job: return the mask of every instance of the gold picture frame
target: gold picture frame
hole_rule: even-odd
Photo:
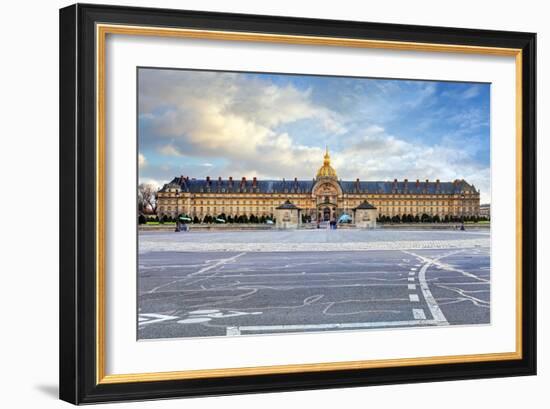
[[[96,154],[83,160],[94,170],[86,174],[87,180],[92,180],[95,200],[93,212],[87,214],[94,226],[93,269],[85,272],[62,265],[61,280],[69,281],[68,276],[72,277],[69,287],[75,293],[85,282],[94,284],[93,293],[86,290],[86,302],[76,298],[66,301],[67,288],[62,285],[62,313],[72,318],[70,323],[61,328],[62,347],[74,339],[74,328],[84,324],[88,330],[78,333],[77,338],[88,334],[82,350],[67,348],[61,359],[73,362],[70,370],[62,371],[61,398],[74,403],[126,399],[200,395],[209,393],[205,387],[190,387],[185,381],[219,382],[230,378],[243,380],[245,391],[268,390],[260,380],[265,377],[317,374],[324,377],[317,382],[318,387],[325,387],[342,371],[357,371],[362,374],[360,382],[366,384],[382,382],[373,375],[372,382],[365,381],[371,370],[404,370],[408,373],[416,367],[424,366],[445,368],[445,375],[440,375],[434,369],[434,377],[443,376],[446,380],[466,376],[459,370],[453,371],[453,365],[470,365],[467,369],[475,377],[488,370],[499,376],[502,371],[498,363],[506,363],[507,374],[534,373],[534,248],[525,254],[527,239],[534,237],[533,206],[524,207],[534,196],[534,168],[525,166],[525,159],[533,160],[534,128],[534,34],[499,32],[499,42],[492,39],[497,34],[478,31],[468,32],[458,29],[442,29],[434,33],[425,28],[411,26],[400,35],[411,40],[397,39],[391,25],[380,26],[377,38],[365,38],[374,29],[367,23],[357,23],[355,37],[336,35],[341,28],[330,21],[315,21],[317,34],[287,34],[300,24],[300,19],[272,17],[276,29],[245,31],[233,21],[245,19],[251,25],[261,25],[264,21],[254,16],[212,15],[210,27],[196,27],[200,17],[198,12],[174,12],[170,25],[165,21],[162,12],[152,9],[136,9],[121,7],[79,6],[61,9],[61,36],[75,36],[61,53],[67,64],[62,76],[76,63],[75,82],[61,85],[69,88],[82,80],[82,88],[61,89],[62,116],[73,126],[62,127],[61,142],[77,145],[80,137],[90,139],[90,134],[78,134],[78,112],[90,111],[90,104],[85,108],[78,106],[78,92],[87,101],[94,100],[93,110],[95,114],[93,137],[88,146],[94,146]],[[516,71],[516,227],[516,348],[513,352],[357,361],[197,370],[146,373],[106,374],[105,311],[105,194],[106,189],[105,152],[106,125],[105,44],[108,37],[114,35],[204,39],[226,41],[382,49],[389,50],[478,54],[515,57]],[[170,394],[160,387],[145,396],[139,392],[139,384],[155,384],[177,381]],[[61,157],[61,166],[78,180],[73,162],[79,158]],[[83,324],[72,320],[85,309],[89,312],[93,304],[95,314]],[[71,198],[76,214],[82,205],[74,195],[77,186],[61,193]],[[75,235],[76,227],[62,228],[62,240],[69,240]],[[82,68],[77,60],[77,50],[89,58]],[[270,390],[287,390],[293,387],[276,383]],[[240,390],[229,386],[218,389],[226,394]],[[451,34],[461,38],[461,42],[451,43],[446,39]],[[155,25],[139,23],[144,19],[157,21]],[[76,382],[84,382],[88,387],[74,388]],[[395,382],[402,377],[404,372],[395,372]],[[75,35],[77,26],[84,34],[80,38]],[[418,41],[419,32],[430,41]],[[92,343],[88,336],[92,328],[95,334]],[[76,371],[83,371],[75,378],[70,376]],[[299,389],[301,384],[297,380],[294,388]],[[78,279],[80,274],[87,274],[85,279]],[[87,368],[81,364],[85,356]],[[233,24],[235,29],[222,28]]]

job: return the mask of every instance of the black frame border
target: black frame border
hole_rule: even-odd
[[[60,9],[60,148],[60,364],[60,399],[76,404],[119,401],[316,389],[528,375],[536,375],[536,59],[536,33],[481,30],[268,16],[128,7],[77,4]],[[522,277],[522,359],[516,360],[428,365],[283,374],[260,375],[165,381],[103,384],[96,384],[96,170],[96,126],[95,23],[104,23],[296,35],[322,36],[346,38],[512,48],[522,50]]]

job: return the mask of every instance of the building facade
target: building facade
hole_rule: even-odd
[[[277,180],[260,180],[255,177],[251,179],[213,178],[198,179],[182,176],[176,177],[159,190],[157,198],[157,213],[159,217],[167,216],[174,217],[183,214],[201,219],[208,215],[214,217],[221,215],[236,217],[241,215],[261,217],[273,217],[277,208],[287,201],[300,208],[302,214],[307,220],[312,222],[338,219],[341,215],[346,214],[352,217],[356,208],[366,201],[377,209],[378,217],[383,216],[439,216],[442,220],[446,216],[464,217],[469,216],[479,216],[480,208],[480,193],[475,187],[464,180],[457,180],[447,182],[423,180],[363,181],[358,179],[351,181],[339,180],[335,170],[331,165],[328,149],[324,156],[324,160],[315,177],[310,180],[287,179]]]
[[[480,208],[479,213],[480,216],[489,219],[491,218],[491,213],[490,204],[481,204],[479,208]]]

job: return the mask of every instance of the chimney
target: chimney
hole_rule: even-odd
[[[229,185],[232,186],[233,184],[233,180],[232,176],[229,176]]]
[[[257,183],[257,178],[255,177],[253,177],[253,187],[256,187]]]
[[[206,181],[209,182],[210,182],[210,176],[206,176]]]
[[[404,191],[407,192],[408,192],[408,179],[405,178],[404,181]]]
[[[419,187],[419,183],[420,183],[418,178],[417,180],[416,178],[416,186],[417,190]]]

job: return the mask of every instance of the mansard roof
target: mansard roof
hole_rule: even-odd
[[[236,179],[213,179],[208,177],[204,179],[195,179],[181,176],[175,178],[169,183],[164,185],[161,191],[165,191],[171,187],[179,187],[182,191],[192,193],[266,193],[270,194],[277,193],[311,193],[316,181],[312,180],[284,179],[280,180]],[[358,193],[383,194],[459,194],[467,192],[476,193],[475,187],[464,180],[456,180],[452,182],[428,181],[343,181],[338,181],[343,193],[351,194]]]

